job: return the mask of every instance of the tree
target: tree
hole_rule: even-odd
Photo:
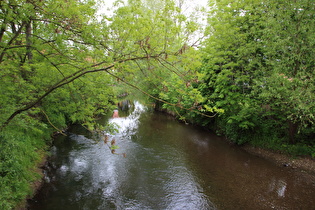
[[[36,179],[34,168],[44,154],[46,145],[51,139],[50,135],[53,127],[60,131],[70,122],[79,122],[89,124],[93,121],[92,117],[100,113],[100,110],[110,109],[113,97],[110,85],[112,82],[108,75],[83,76],[91,72],[94,64],[91,59],[95,52],[90,51],[89,47],[93,46],[94,36],[91,32],[99,28],[93,20],[94,10],[90,1],[83,3],[75,1],[52,1],[6,0],[0,2],[0,76],[1,80],[0,87],[0,152],[0,195],[0,209],[12,209],[22,198],[31,193],[29,184]],[[104,88],[99,84],[110,84]]]
[[[147,56],[146,60],[139,60],[132,63],[127,63],[115,69],[115,74],[126,81],[131,81],[146,94],[154,100],[162,103],[164,108],[168,108],[175,109],[182,114],[186,112],[195,112],[200,113],[197,106],[201,99],[200,95],[197,90],[190,85],[196,79],[194,75],[195,71],[200,64],[198,55],[198,51],[193,48],[196,43],[193,38],[197,39],[196,32],[199,28],[199,24],[183,14],[181,10],[182,2],[177,5],[174,1],[166,0],[168,1],[129,1],[128,5],[119,8],[115,13],[113,17],[107,19],[110,21],[111,37],[117,40],[114,44],[111,51],[115,56],[122,56],[129,57],[131,52],[140,56]],[[183,95],[188,95],[187,99],[182,98]],[[154,59],[151,55],[158,55]]]
[[[314,77],[314,59],[311,54],[314,54],[314,39],[315,33],[314,28],[315,24],[314,19],[314,5],[311,1],[305,0],[301,1],[293,1],[289,2],[281,1],[267,1],[266,25],[268,23],[268,30],[264,31],[263,38],[268,54],[266,54],[267,62],[271,69],[268,78],[264,77],[259,81],[265,80],[268,83],[265,88],[261,90],[261,98],[271,105],[273,109],[278,110],[278,115],[282,116],[288,122],[289,138],[291,143],[296,143],[297,133],[309,132],[310,128],[314,133],[313,123],[314,125],[314,98],[312,93],[314,92],[314,86],[311,82]]]
[[[254,78],[260,75],[265,67],[265,64],[263,60],[264,52],[261,41],[261,32],[264,28],[260,21],[263,21],[259,1],[236,1],[232,2],[226,1],[213,1],[210,7],[207,32],[208,38],[204,43],[203,53],[204,65],[200,70],[202,83],[198,86],[203,94],[203,96],[207,98],[206,105],[214,108],[225,110],[219,117],[223,122],[224,129],[233,128],[228,135],[231,139],[239,143],[245,143],[239,135],[234,135],[237,133],[243,133],[254,128],[256,123],[257,117],[253,117],[258,114],[259,105],[256,100],[251,97],[251,93],[254,82]],[[232,131],[233,129],[238,131]]]
[[[95,116],[111,110],[115,101],[115,96],[113,91],[118,79],[144,92],[139,84],[135,85],[132,81],[139,81],[141,75],[133,68],[154,65],[173,67],[166,58],[177,56],[184,51],[184,42],[188,40],[181,33],[183,26],[192,31],[192,22],[188,24],[186,20],[179,12],[172,0],[162,1],[156,6],[164,9],[153,12],[140,1],[135,0],[117,9],[113,17],[107,17],[100,21],[95,18],[95,6],[93,1],[58,0],[54,1],[26,0],[5,0],[0,2],[0,69],[0,98],[0,150],[0,183],[1,195],[0,200],[1,208],[8,209],[13,207],[18,201],[29,193],[29,181],[35,179],[33,169],[45,147],[45,140],[49,141],[52,128],[62,133],[62,129],[69,123],[82,123],[93,130]]]
[[[213,1],[209,12],[208,31],[209,38],[204,42],[204,64],[200,71],[203,82],[199,87],[204,97],[208,98],[208,106],[221,108],[225,111],[217,120],[231,139],[240,144],[251,140],[245,136],[254,134],[261,135],[262,131],[267,132],[272,128],[276,127],[273,138],[282,139],[284,135],[292,143],[296,142],[298,131],[302,137],[305,133],[314,133],[313,123],[314,119],[314,100],[311,94],[314,90],[314,86],[309,82],[313,79],[314,59],[308,56],[313,55],[314,43],[314,31],[313,4],[309,1],[266,1],[262,2],[253,0],[241,1],[232,2],[224,1]]]

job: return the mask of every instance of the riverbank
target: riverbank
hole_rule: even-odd
[[[30,182],[29,186],[30,188],[30,192],[26,197],[26,198],[16,205],[15,210],[27,210],[28,204],[28,200],[33,198],[36,194],[41,188],[44,182],[44,168],[47,162],[48,157],[49,157],[47,153],[42,151],[40,154],[41,158],[40,159],[36,164],[36,166],[33,170],[32,168],[32,172],[36,178]]]
[[[253,155],[255,155],[268,160],[272,162],[281,167],[288,167],[292,169],[293,170],[298,171],[304,174],[306,173],[310,175],[314,181],[315,184],[315,159],[311,159],[310,157],[293,157],[289,155],[285,154],[284,154],[279,151],[270,150],[252,146],[247,144],[240,146],[243,149],[249,153]],[[158,107],[155,107],[155,110],[165,113],[176,118],[176,113],[166,109],[162,109]],[[198,126],[202,127],[207,130],[209,130],[209,129],[197,124],[196,126]],[[184,123],[183,119],[179,121]],[[229,141],[228,138],[227,141]]]
[[[310,180],[314,183],[315,183],[315,160],[307,157],[297,157],[295,158],[285,154],[278,152],[266,149],[256,147],[249,145],[245,145],[241,147],[241,148],[253,155],[255,155],[268,160],[272,162],[281,167],[287,167],[302,174],[306,178]]]

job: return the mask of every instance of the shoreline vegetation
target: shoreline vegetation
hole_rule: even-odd
[[[35,168],[34,173],[36,173],[37,177],[35,180],[30,183],[31,194],[27,195],[25,199],[24,199],[19,203],[17,205],[14,209],[17,210],[27,210],[28,208],[28,200],[32,199],[38,192],[41,188],[44,182],[45,175],[44,172],[46,163],[47,165],[49,155],[44,155],[41,160],[37,165],[36,170]]]
[[[30,193],[29,183],[39,178],[33,171],[45,149],[50,143],[52,130],[61,130],[70,124],[82,124],[89,130],[105,130],[95,120],[96,116],[104,115],[115,108],[117,97],[133,90],[150,98],[150,102],[158,102],[160,107],[176,115],[182,122],[197,124],[224,136],[236,145],[253,145],[267,149],[263,152],[257,149],[257,155],[271,156],[281,164],[313,170],[312,162],[315,157],[315,64],[314,17],[315,5],[309,0],[292,1],[280,0],[253,1],[249,0],[217,0],[209,1],[205,8],[194,8],[191,14],[184,13],[183,7],[189,6],[186,1],[164,0],[151,1],[147,0],[117,1],[112,8],[111,14],[98,14],[99,5],[93,0],[20,1],[6,0],[0,2],[0,196],[0,209],[12,209]],[[277,158],[266,151],[281,151],[295,156],[310,157],[308,161]]]

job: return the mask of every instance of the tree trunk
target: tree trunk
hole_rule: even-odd
[[[289,140],[291,144],[295,144],[296,142],[295,136],[296,136],[298,129],[298,123],[295,123],[291,121],[287,122],[289,123]]]
[[[33,58],[33,55],[31,51],[32,43],[31,37],[32,33],[32,29],[31,20],[26,24],[26,39],[27,49],[26,47],[27,53],[27,58],[29,63],[31,63]]]

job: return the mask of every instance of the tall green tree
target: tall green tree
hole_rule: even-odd
[[[220,108],[225,111],[217,120],[231,139],[239,143],[250,141],[249,135],[254,134],[261,135],[262,131],[267,132],[277,127],[274,133],[278,139],[285,137],[292,143],[305,134],[314,132],[314,99],[312,95],[314,87],[311,83],[313,77],[314,59],[310,57],[313,53],[314,45],[314,4],[309,1],[269,1],[242,0],[233,2],[225,1],[211,1],[209,14],[207,34],[209,38],[204,42],[204,64],[200,71],[203,82],[199,87],[205,97],[209,98],[207,105]]]
[[[113,53],[116,55],[129,57],[131,52],[140,56],[146,56],[147,59],[131,63],[127,63],[117,68],[115,73],[125,80],[132,81],[148,95],[156,101],[162,102],[164,108],[168,108],[176,112],[181,115],[186,112],[199,112],[197,105],[203,100],[198,90],[191,85],[196,80],[195,71],[200,63],[200,59],[199,52],[192,47],[198,39],[196,33],[199,29],[199,24],[188,16],[184,14],[180,7],[184,6],[178,2],[168,0],[164,1],[129,1],[127,5],[118,9],[112,18],[109,17],[111,33],[111,37],[118,40],[113,47]],[[124,37],[128,37],[127,41]]]
[[[260,9],[260,1],[236,1],[232,2],[226,1],[212,1],[210,7],[207,32],[208,38],[204,43],[203,54],[204,64],[200,71],[202,82],[199,87],[203,94],[207,99],[206,105],[224,110],[224,114],[220,116],[223,122],[223,127],[226,129],[232,128],[237,130],[241,133],[254,127],[256,118],[252,116],[257,112],[257,101],[250,96],[252,89],[255,77],[259,76],[265,67],[265,64],[263,60],[264,52],[261,41],[261,32],[264,28],[262,24],[263,18]],[[232,136],[234,131],[230,132],[226,130],[231,134],[230,138],[241,143],[243,140],[237,135]]]
[[[314,43],[315,29],[314,14],[315,4],[307,0],[305,1],[290,1],[289,3],[284,1],[266,1],[265,10],[269,12],[265,14],[266,18],[265,24],[266,29],[263,33],[262,39],[265,44],[266,52],[266,61],[270,67],[271,74],[259,79],[261,85],[263,79],[267,81],[266,88],[260,90],[261,99],[266,101],[274,110],[278,110],[277,115],[282,116],[286,121],[289,131],[289,138],[291,143],[296,143],[297,133],[309,132],[309,130],[314,130],[314,84],[311,82],[314,78],[314,59],[311,54],[314,54]]]

